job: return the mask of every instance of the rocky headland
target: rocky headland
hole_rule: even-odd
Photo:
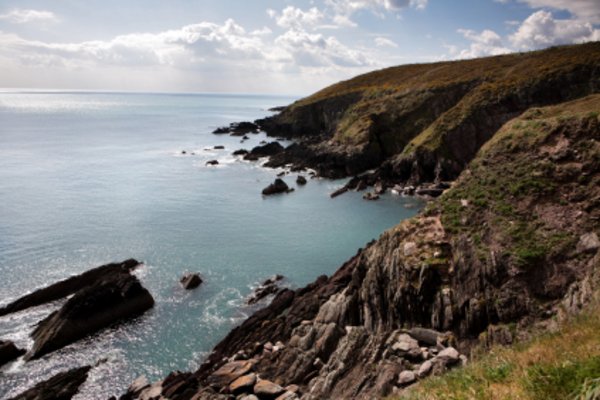
[[[600,95],[586,96],[600,91],[600,42],[536,52],[465,61],[407,66],[378,71],[337,84],[284,109],[280,114],[257,123],[270,134],[296,139],[296,143],[272,156],[269,165],[293,162],[317,169],[323,177],[353,176],[375,168],[368,176],[381,186],[432,183],[441,191],[416,218],[406,220],[357,252],[330,277],[322,276],[302,289],[280,289],[270,304],[252,315],[220,342],[196,372],[174,372],[161,381],[149,383],[139,379],[121,399],[370,399],[388,395],[407,396],[415,382],[464,364],[475,351],[527,339],[537,329],[552,331],[569,315],[579,313],[597,295],[600,265],[599,221],[600,217]],[[600,356],[597,345],[589,357]]]

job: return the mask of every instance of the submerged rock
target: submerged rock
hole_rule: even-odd
[[[299,174],[296,180],[296,183],[299,185],[305,185],[307,182],[306,178],[304,176],[300,175]]]
[[[203,281],[199,275],[200,274],[194,273],[187,273],[189,274],[185,274],[180,280],[180,284],[181,283],[184,289],[189,290],[196,288],[201,285]]]
[[[79,388],[86,380],[91,367],[85,366],[60,373],[51,378],[36,385],[32,388],[14,397],[12,400],[68,400],[78,393]]]
[[[40,323],[33,332],[34,346],[26,356],[28,360],[38,358],[109,326],[118,321],[140,315],[154,305],[154,300],[148,291],[144,288],[136,277],[128,272],[122,272],[115,274],[109,275],[91,285],[80,290],[63,305],[59,310],[52,313]]]
[[[17,348],[12,341],[4,341],[0,340],[0,367],[5,364],[16,359],[27,352],[25,350]]]
[[[291,191],[291,190],[285,182],[281,179],[277,178],[274,182],[265,188],[262,192],[263,195],[271,195],[281,193],[286,193]]]
[[[214,166],[219,165],[219,161],[217,160],[210,160],[206,162],[205,165],[210,166]]]
[[[0,309],[0,316],[19,311],[63,298],[68,296],[83,288],[94,284],[99,280],[104,278],[104,277],[125,272],[129,272],[141,264],[136,259],[129,259],[120,263],[114,263],[103,265],[85,272],[79,275],[74,276],[41,289],[36,290],[32,293],[24,296]]]

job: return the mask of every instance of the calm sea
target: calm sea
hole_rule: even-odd
[[[276,273],[284,274],[290,287],[304,286],[321,274],[331,274],[360,247],[386,229],[415,214],[421,205],[417,200],[386,194],[379,202],[362,201],[360,193],[349,193],[332,200],[328,194],[345,182],[314,179],[290,194],[264,198],[259,193],[279,172],[230,156],[233,150],[253,147],[266,137],[261,133],[242,144],[239,138],[210,134],[215,127],[242,120],[251,120],[271,114],[266,109],[291,103],[293,98],[265,96],[237,95],[0,92],[0,304],[6,303],[30,291],[95,266],[132,257],[146,262],[137,274],[156,299],[155,308],[136,320],[105,331],[35,361],[10,363],[0,370],[0,398],[7,398],[64,369],[105,359],[92,371],[78,399],[104,399],[121,393],[139,374],[155,380],[174,370],[196,369],[213,345],[253,310],[244,306],[244,300],[259,282]],[[0,318],[0,339],[9,339],[24,347],[32,346],[28,336],[34,324],[61,304],[52,304]],[[199,271],[206,281],[198,290],[186,292],[177,283],[185,271]],[[206,160],[219,159],[218,167],[205,167]],[[284,178],[290,186],[295,187],[295,173]],[[225,145],[225,150],[205,150],[217,145]]]

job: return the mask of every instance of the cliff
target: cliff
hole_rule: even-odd
[[[442,372],[450,361],[458,362],[459,355],[450,345],[467,354],[475,347],[509,343],[527,337],[530,328],[548,329],[566,315],[579,312],[591,299],[600,278],[600,94],[545,108],[533,108],[505,124],[478,151],[474,159],[463,158],[466,166],[451,188],[433,202],[418,217],[403,222],[361,250],[330,277],[321,276],[313,284],[299,290],[282,290],[269,306],[255,313],[217,345],[205,364],[195,373],[173,373],[160,383],[133,387],[123,398],[224,399],[241,387],[247,392],[265,389],[257,383],[257,376],[272,385],[273,393],[288,387],[282,398],[324,399],[371,398],[401,391],[406,373],[419,374],[428,361],[434,364],[433,372]],[[571,54],[589,61],[561,75],[571,83],[568,87],[551,85],[543,73],[530,78],[536,85],[514,90],[532,100],[543,85],[551,93],[571,91],[567,97],[586,92],[596,85],[598,63],[592,61],[600,49],[598,44],[552,49],[545,52],[496,58],[494,64],[527,63],[541,55]],[[507,98],[485,91],[478,82],[459,102],[486,93],[476,109],[497,116],[494,125],[516,114],[497,105]],[[313,102],[356,98],[354,93],[339,95],[329,88],[283,112],[280,121],[297,108],[307,110]],[[457,112],[450,109],[431,123],[437,126]],[[562,56],[539,71],[556,71]],[[434,370],[443,352],[445,359],[438,371]],[[403,159],[406,146],[396,155]],[[428,140],[420,140],[419,146],[427,146]],[[448,141],[450,129],[441,138]],[[441,69],[453,63],[438,64]]]
[[[400,66],[373,72],[333,85],[291,105],[275,116],[256,122],[270,135],[297,139],[297,143],[281,154],[274,157],[268,165],[278,166],[290,163],[317,169],[321,176],[336,178],[360,174],[369,169],[378,168],[377,177],[387,182],[416,183],[454,180],[476,154],[480,147],[506,122],[529,108],[560,103],[600,91],[600,42],[553,48],[540,51],[469,60]]]

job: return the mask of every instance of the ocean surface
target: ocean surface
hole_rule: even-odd
[[[422,205],[417,199],[385,194],[380,201],[364,202],[360,193],[349,193],[332,200],[328,194],[346,182],[314,179],[290,194],[264,197],[259,193],[281,172],[230,156],[238,148],[250,149],[266,138],[261,132],[242,144],[239,137],[211,134],[214,128],[236,121],[251,120],[271,114],[266,109],[291,103],[294,98],[246,95],[152,94],[37,92],[0,92],[0,304],[5,304],[35,289],[108,262],[135,258],[146,263],[136,273],[157,301],[155,307],[137,320],[124,323],[32,362],[14,361],[0,369],[0,399],[8,398],[66,368],[97,363],[77,399],[102,399],[121,394],[136,377],[144,374],[151,382],[175,370],[195,370],[210,350],[233,327],[255,310],[244,305],[244,300],[258,283],[277,273],[286,276],[284,284],[292,288],[303,286],[322,274],[331,274],[369,240],[377,238],[384,230],[415,214]],[[31,347],[29,335],[34,325],[62,303],[58,302],[0,318],[0,339],[11,339],[21,347]],[[196,290],[184,291],[177,282],[186,271],[200,272],[206,282]],[[295,187],[295,173],[284,178],[291,187]],[[217,167],[204,166],[207,160],[218,159]],[[214,145],[224,145],[226,150],[210,150]]]

